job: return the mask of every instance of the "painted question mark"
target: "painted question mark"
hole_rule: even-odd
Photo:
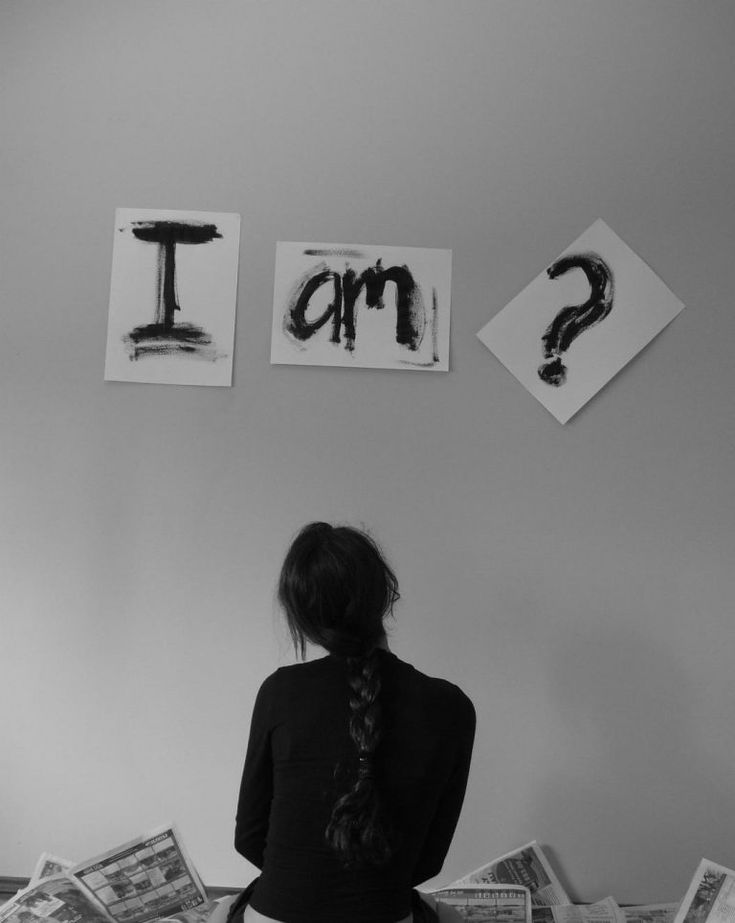
[[[538,368],[538,375],[547,384],[558,387],[566,381],[567,370],[562,361],[561,356],[582,332],[599,323],[607,317],[613,305],[614,281],[612,271],[605,261],[595,252],[563,256],[546,270],[550,279],[555,279],[574,268],[583,269],[590,286],[590,296],[583,304],[564,307],[556,316],[543,335],[544,356],[547,361]]]

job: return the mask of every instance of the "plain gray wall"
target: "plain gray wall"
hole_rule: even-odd
[[[536,837],[577,899],[677,900],[702,856],[735,866],[733,555],[734,156],[735,6],[730,0],[588,0],[464,2],[288,0],[3,2],[0,6],[0,270],[2,694],[0,797],[0,874],[28,875],[42,849],[80,860],[164,821],[176,821],[206,882],[236,886],[253,873],[231,848],[236,797],[254,693],[268,672],[293,659],[272,595],[286,543],[301,524],[315,517],[366,525],[382,542],[401,578],[403,597],[392,634],[394,651],[427,671],[459,681],[478,705],[479,731],[465,810],[440,883]],[[242,226],[234,387],[227,389],[104,383],[103,376],[114,210],[119,206],[241,212]],[[447,374],[269,366],[274,252],[277,239],[453,248],[452,370]],[[597,217],[603,217],[687,305],[686,310],[567,426],[560,426],[476,339],[475,333]]]

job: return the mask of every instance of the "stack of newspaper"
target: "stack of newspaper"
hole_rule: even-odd
[[[434,906],[442,923],[575,923],[735,923],[735,871],[705,859],[701,861],[681,903],[665,903],[620,907],[612,896],[591,904],[573,904],[537,842],[533,841],[482,866],[443,888],[423,894],[426,900]]]
[[[0,907],[0,923],[149,923],[154,920],[175,923],[204,923],[214,908],[174,826],[168,824],[78,864],[44,852],[38,862],[28,886]],[[592,904],[572,904],[538,842],[534,841],[474,870],[448,886],[422,895],[437,911],[441,923],[647,923],[735,923],[735,871],[703,858],[681,902],[620,907],[611,896]]]
[[[0,907],[0,923],[138,923],[166,919],[186,923],[203,923],[213,907],[174,825],[157,828],[144,835],[81,863],[76,864],[45,852],[39,859],[28,886]]]

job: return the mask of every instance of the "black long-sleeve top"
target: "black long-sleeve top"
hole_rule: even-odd
[[[346,870],[328,847],[324,835],[335,799],[351,787],[357,765],[357,753],[348,731],[350,693],[347,663],[332,655],[313,661],[280,668],[263,682],[255,703],[237,810],[235,848],[262,872],[249,903],[259,912],[286,923],[394,923],[410,913],[412,887],[440,872],[453,835],[465,794],[475,730],[475,711],[471,701],[458,687],[446,681],[428,677],[389,652],[379,650],[383,734],[375,756],[375,779],[396,833],[397,849],[387,866]]]

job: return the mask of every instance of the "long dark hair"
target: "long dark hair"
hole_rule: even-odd
[[[349,732],[357,750],[352,787],[335,801],[325,833],[326,841],[347,867],[384,864],[392,853],[390,824],[384,812],[375,778],[374,756],[382,734],[380,695],[381,683],[377,646],[385,636],[384,621],[399,597],[397,578],[370,535],[351,527],[315,522],[304,527],[295,538],[285,558],[279,579],[278,594],[295,648],[304,659],[307,641],[345,659],[348,666],[350,693]]]

